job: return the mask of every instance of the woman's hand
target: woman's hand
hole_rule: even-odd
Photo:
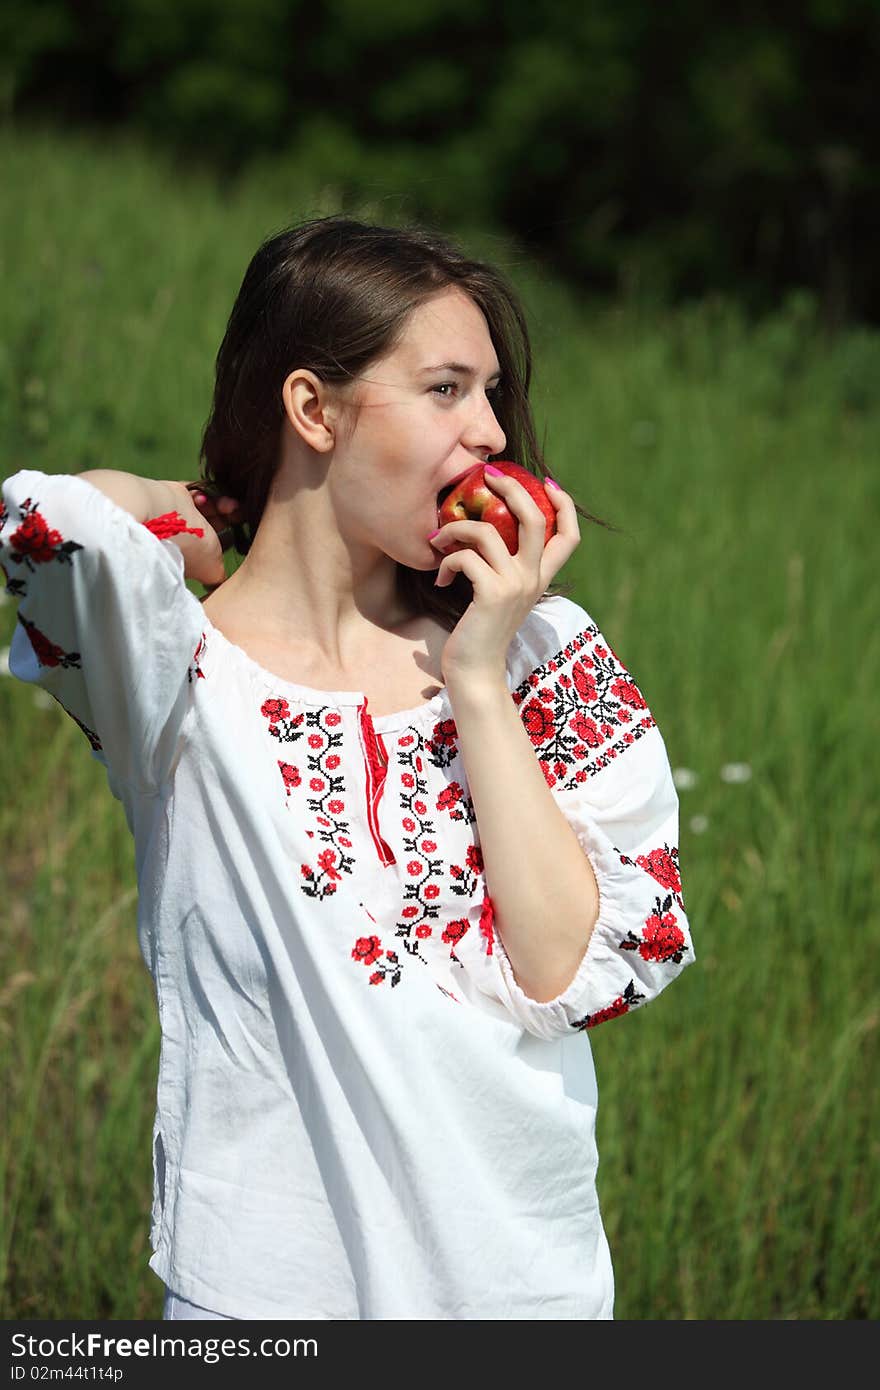
[[[505,683],[508,646],[534,605],[582,541],[574,501],[562,489],[546,483],[546,490],[557,512],[557,531],[544,546],[545,517],[523,486],[509,475],[487,475],[486,484],[498,492],[519,523],[518,552],[512,556],[497,529],[486,521],[455,521],[442,526],[430,543],[441,552],[456,541],[467,547],[444,555],[435,582],[440,588],[451,582],[454,572],[464,572],[472,582],[475,597],[447,639],[441,658],[441,668],[450,693],[480,685]]]
[[[224,543],[224,534],[232,525],[241,524],[244,520],[240,506],[236,499],[219,493],[204,484],[187,482],[186,486],[202,517],[219,533],[223,549],[228,548],[229,538]]]

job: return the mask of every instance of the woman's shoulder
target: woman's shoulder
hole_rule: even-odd
[[[580,605],[563,594],[545,594],[534,606],[516,636],[516,668],[524,667],[522,675],[553,660],[563,660],[569,655],[573,643],[585,641],[598,636],[598,628],[589,613]]]

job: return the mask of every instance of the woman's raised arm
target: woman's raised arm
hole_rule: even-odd
[[[27,469],[3,481],[0,511],[0,565],[6,577],[6,592],[20,604],[9,656],[10,674],[46,689],[84,730],[94,754],[107,768],[115,795],[121,783],[143,794],[155,794],[171,772],[192,689],[192,670],[204,623],[200,603],[185,585],[187,576],[208,583],[222,576],[222,552],[216,531],[202,519],[184,484],[162,483],[104,469],[85,475],[51,475]],[[155,530],[147,524],[153,514],[165,519]]]

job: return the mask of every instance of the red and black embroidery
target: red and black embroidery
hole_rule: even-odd
[[[466,848],[465,865],[451,864],[449,870],[450,877],[453,881],[450,885],[451,891],[459,896],[473,897],[477,889],[479,879],[483,871],[483,861],[481,848],[473,843]]]
[[[291,715],[287,699],[270,697],[261,705],[261,714],[269,721],[267,733],[280,742],[293,743],[305,738],[306,768],[278,759],[286,796],[302,785],[308,790],[307,806],[314,816],[313,829],[307,829],[306,834],[328,845],[318,855],[314,864],[303,863],[300,867],[302,891],[309,896],[322,899],[335,893],[343,874],[351,874],[355,865],[349,820],[346,815],[346,790],[340,751],[343,743],[342,718],[338,711],[324,707],[316,711]]]
[[[300,713],[291,717],[288,701],[282,698],[267,699],[262,705],[260,713],[269,721],[268,734],[280,742],[293,743],[300,739],[303,735],[304,714]]]
[[[406,876],[401,917],[396,933],[411,954],[419,954],[418,943],[434,934],[429,924],[440,916],[441,887],[446,876],[436,828],[428,803],[428,783],[425,776],[418,738],[409,732],[398,740],[402,765],[400,807],[403,814],[401,825],[403,832],[403,869]],[[456,881],[452,889],[461,896],[476,887],[475,862],[469,854],[465,866],[452,866],[448,871]]]
[[[620,950],[638,951],[643,960],[663,963],[671,961],[679,965],[687,948],[686,940],[675,916],[671,911],[673,899],[671,894],[664,899],[655,898],[655,911],[647,916],[640,937],[630,930],[625,939],[618,944]]]
[[[63,563],[71,563],[71,555],[84,547],[73,541],[65,541],[60,531],[50,527],[38,509],[38,504],[27,498],[21,503],[20,510],[24,519],[6,541],[11,561],[25,565],[31,572],[35,572],[36,564],[58,560]]]
[[[18,621],[23,627],[40,664],[46,667],[57,667],[81,669],[81,657],[79,652],[65,652],[61,647],[54,643],[31,622],[18,612]]]
[[[571,1027],[580,1030],[590,1029],[605,1021],[625,1014],[644,1000],[645,996],[636,992],[634,981],[631,980],[622,995],[618,996],[610,1005],[604,1008],[571,1023]]]
[[[672,893],[679,908],[684,911],[678,847],[665,844],[661,847],[655,848],[646,855],[642,854],[634,859],[618,851],[621,863],[642,869]]]
[[[448,922],[441,934],[441,940],[450,946],[449,958],[453,963],[463,969],[462,964],[455,951],[455,947],[470,929],[470,923],[466,917]]]
[[[524,725],[539,755],[540,764],[549,786],[567,790],[578,787],[656,724],[633,678],[601,638],[597,627],[592,624],[534,672],[512,693]]]
[[[24,582],[18,579],[11,579],[4,565],[0,564],[0,570],[3,573],[5,581],[5,592],[10,595],[18,599],[25,597],[27,592]]]
[[[278,766],[281,773],[286,795],[289,797],[292,790],[300,786],[302,781],[301,777],[297,768],[293,765],[279,759]]]
[[[449,819],[474,823],[476,819],[472,799],[465,794],[459,782],[454,781],[449,783],[438,795],[435,804],[436,809],[446,814]]]
[[[376,965],[369,978],[370,985],[377,985],[389,980],[392,987],[396,986],[401,978],[401,964],[396,952],[383,950],[379,936],[359,937],[352,951],[352,958],[368,967]]]
[[[454,719],[449,718],[437,722],[430,737],[425,742],[425,750],[432,763],[438,767],[449,767],[458,755],[458,747],[457,742],[458,732]]]
[[[451,893],[463,899],[474,899],[482,887],[483,862],[480,848],[473,844],[466,847],[463,863],[447,863],[441,855],[435,819],[427,798],[429,789],[422,754],[429,746],[414,730],[408,730],[397,738],[396,757],[401,770],[400,785],[401,828],[403,832],[401,862],[404,881],[402,906],[394,935],[404,957],[415,958],[428,965],[425,949],[436,951],[440,943],[449,947],[449,960],[461,966],[454,949],[472,926],[466,915],[447,922],[437,936],[436,927],[446,894]],[[491,901],[484,894],[481,930],[487,941],[487,953],[491,953],[493,938]],[[464,799],[459,784],[453,784],[449,797],[438,797],[434,809],[442,812],[456,806]],[[401,959],[395,951],[390,967],[380,961],[377,970],[380,978],[399,977]],[[447,741],[450,721],[445,721],[447,728],[434,746],[441,751],[440,765],[444,765],[452,743]],[[473,821],[473,813],[451,812],[453,819]]]
[[[188,682],[192,683],[194,673],[197,678],[205,679],[204,673],[199,664],[199,657],[204,654],[206,643],[206,634],[203,632],[193,655],[192,661],[187,672]]]

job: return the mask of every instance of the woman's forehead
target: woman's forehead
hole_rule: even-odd
[[[391,356],[405,369],[416,372],[456,363],[468,366],[478,373],[491,374],[497,363],[487,322],[481,310],[471,298],[458,289],[453,288],[440,293],[416,307],[409,316],[404,332]]]

